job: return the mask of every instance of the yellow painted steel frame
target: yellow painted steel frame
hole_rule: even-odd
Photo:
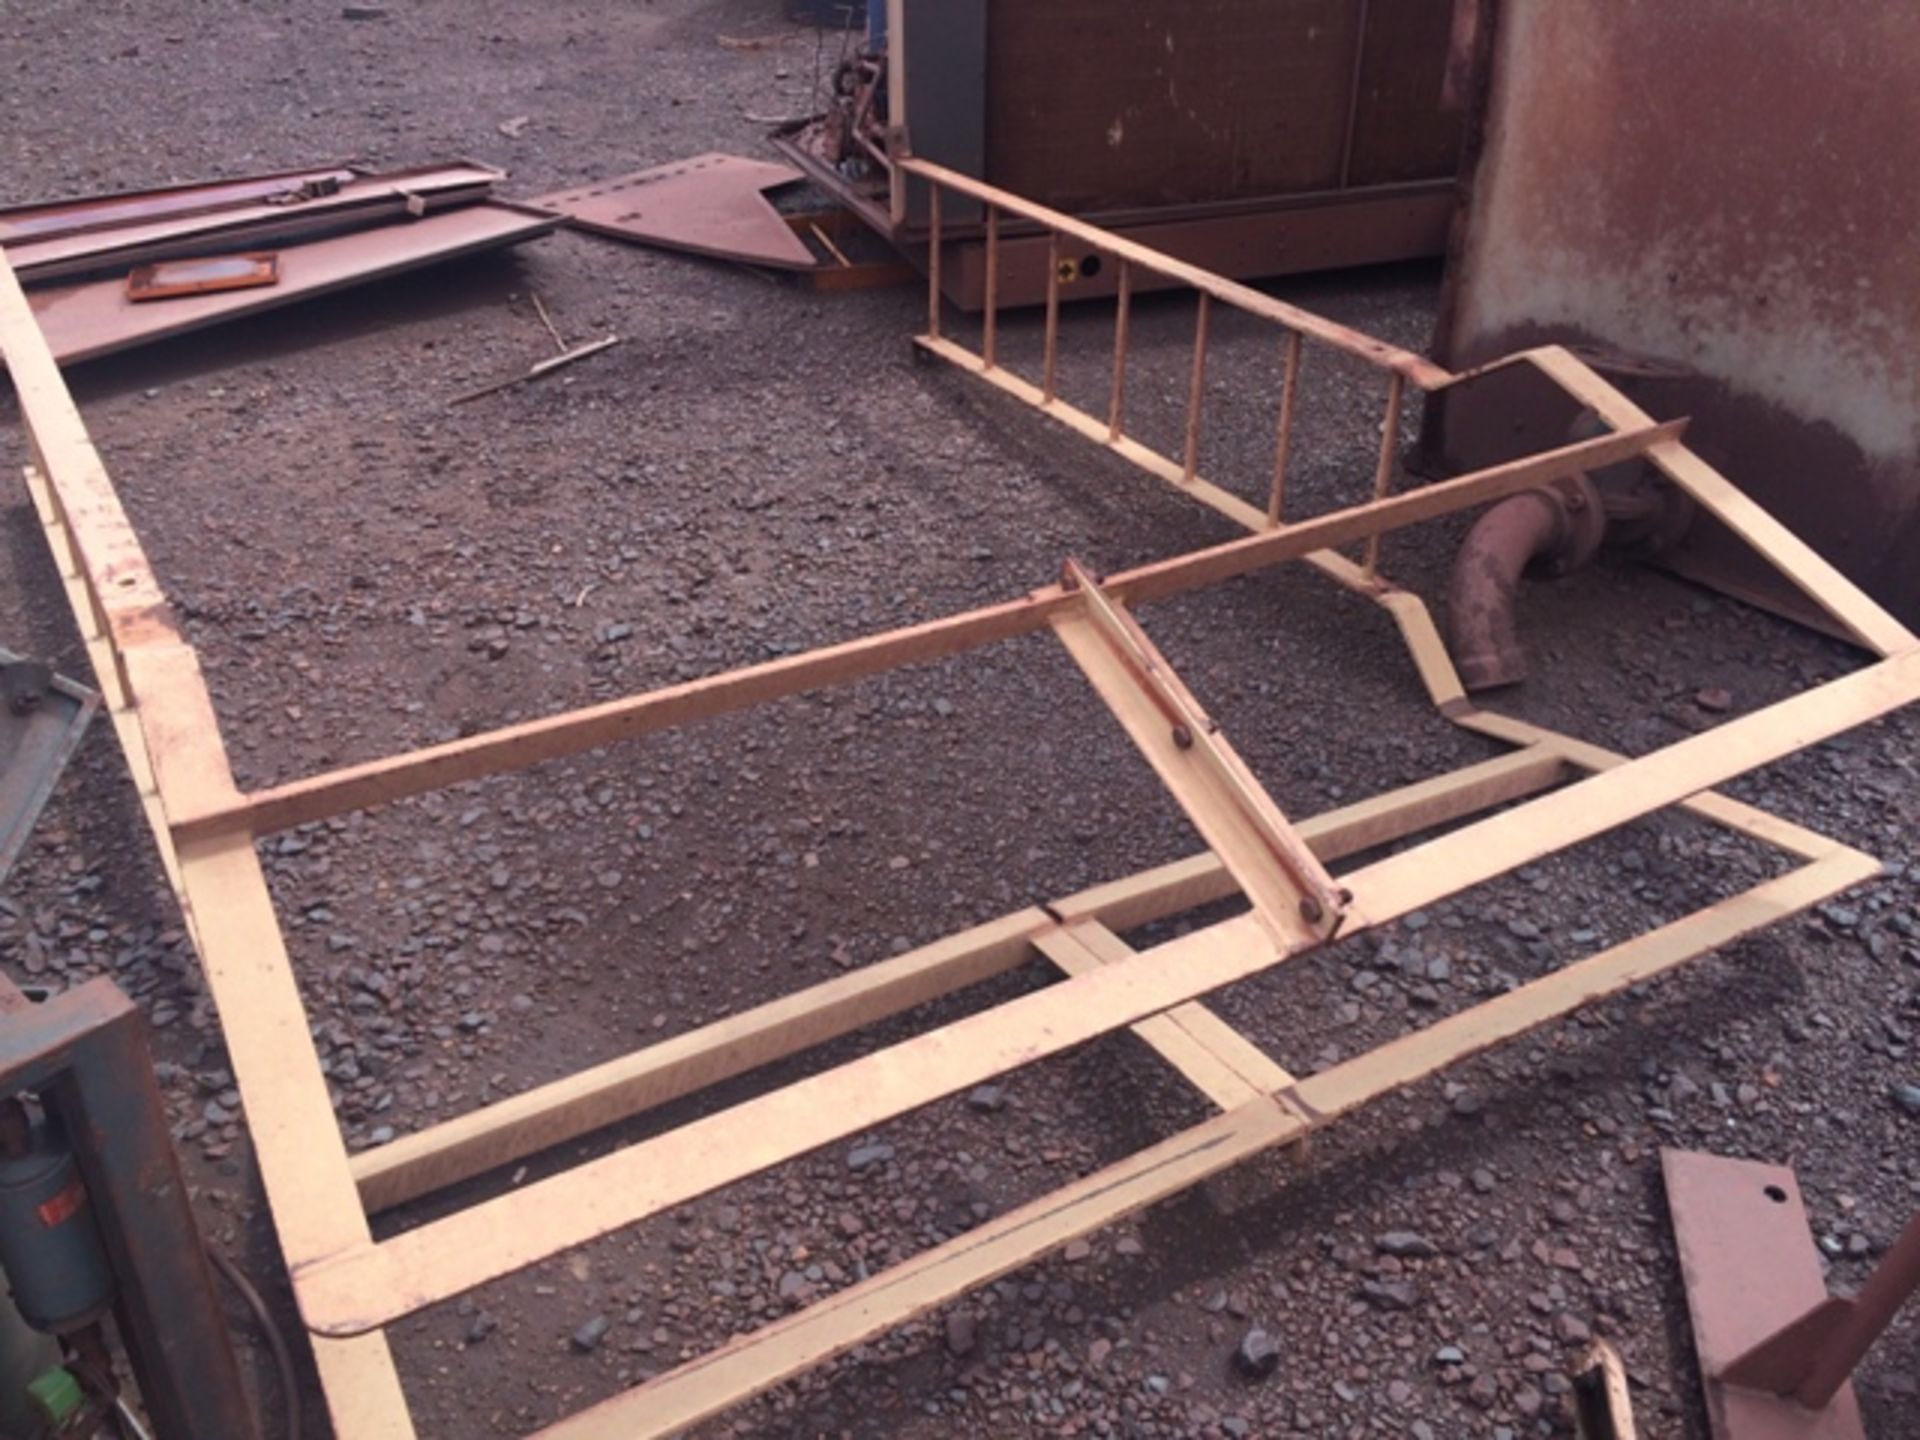
[[[1655,425],[1563,350],[1524,356],[1599,412],[1611,433],[1402,495],[1388,494],[1400,395],[1455,379],[1432,363],[932,165],[903,161],[924,178],[1098,246],[1122,265],[1151,268],[1281,327],[1287,354],[1272,497],[1263,511],[1197,475],[1195,418],[1183,462],[1157,455],[1123,435],[1124,288],[1110,416],[1096,420],[1053,394],[1054,318],[1049,319],[1046,384],[1036,388],[940,336],[937,289],[923,344],[1245,525],[1248,537],[1100,579],[1071,563],[1062,580],[1010,602],[244,794],[233,782],[203,679],[8,267],[0,263],[0,343],[24,416],[30,489],[217,1005],[276,1227],[338,1435],[353,1440],[414,1434],[383,1326],[532,1263],[1099,1035],[1128,1028],[1187,1079],[1219,1115],[537,1433],[572,1440],[672,1434],[1096,1228],[1422,1077],[1820,901],[1879,872],[1871,857],[1712,791],[1711,786],[1920,698],[1920,649],[1911,635],[1683,446],[1681,424]],[[1209,844],[1203,854],[988,923],[353,1156],[343,1146],[254,843],[286,828],[1045,629],[1059,638]],[[1373,573],[1383,533],[1638,455],[1737,529],[1884,658],[1854,674],[1634,760],[1468,703],[1422,601]],[[1803,863],[1779,877],[1302,1080],[1199,1002],[1206,993],[1645,815],[1676,806],[1789,853]],[[1399,627],[1429,698],[1452,721],[1515,746],[1511,753],[1295,825],[1280,811],[1133,618],[1135,606],[1294,559],[1383,606]],[[1046,987],[376,1242],[368,1217],[1038,959],[1065,977]],[[1286,450],[1303,339],[1354,353],[1386,373],[1388,420],[1372,501],[1311,520],[1283,521]],[[1247,911],[1139,953],[1120,934],[1238,893]],[[1453,822],[1473,822],[1334,878],[1326,865]],[[1202,312],[1194,371],[1197,396],[1207,330]],[[1365,546],[1359,563],[1331,547]]]

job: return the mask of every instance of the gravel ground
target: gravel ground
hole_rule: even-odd
[[[1230,537],[1231,527],[950,371],[912,363],[913,291],[821,298],[744,271],[567,235],[85,367],[74,384],[98,442],[205,664],[238,778],[255,785],[1020,594],[1075,554],[1106,570]],[[1734,791],[1884,857],[1890,878],[1382,1104],[1295,1153],[1248,1164],[707,1424],[701,1435],[1522,1436],[1564,1434],[1562,1367],[1592,1333],[1627,1356],[1646,1435],[1706,1434],[1656,1157],[1667,1143],[1795,1164],[1836,1286],[1857,1283],[1920,1197],[1920,917],[1914,887],[1915,717],[1901,716],[1773,767]],[[262,848],[349,1144],[364,1147],[1029,903],[1192,852],[1195,837],[1056,646],[1038,637],[283,836]],[[711,148],[758,154],[759,116],[805,110],[818,46],[763,0],[585,5],[404,3],[357,22],[332,5],[62,3],[0,8],[0,203],[351,157],[386,165],[466,154],[513,170],[509,194],[535,194]],[[1110,1036],[426,1313],[392,1332],[424,1436],[516,1436],[1203,1117],[1203,1105],[1134,1040]],[[1216,996],[1218,1010],[1296,1071],[1319,1067],[1775,872],[1780,858],[1693,822],[1644,823]],[[285,1296],[219,1032],[105,725],[85,743],[0,902],[0,955],[14,975],[56,985],[110,973],[146,1006],[205,1228]],[[1290,570],[1152,607],[1146,625],[1286,808],[1305,815],[1492,754],[1430,711],[1390,624],[1371,607]],[[1858,664],[1836,644],[1648,571],[1605,565],[1527,596],[1522,620],[1540,670],[1504,707],[1631,752],[1737,714]],[[1297,447],[1299,513],[1359,498],[1370,481],[1378,385],[1316,352]],[[1272,338],[1219,319],[1204,468],[1256,494],[1271,432]],[[0,481],[0,641],[87,673],[21,486]],[[1036,966],[529,1165],[541,1173],[1045,983]],[[1438,273],[1410,267],[1286,282],[1277,292],[1404,345],[1427,339]],[[1184,405],[1190,301],[1140,303],[1132,423],[1171,446]],[[1920,1435],[1920,1327],[1909,1317],[1860,1375],[1873,1434]],[[573,337],[620,333],[625,343],[547,380],[453,410],[445,400],[542,354],[534,292]],[[1436,595],[1459,524],[1389,540],[1388,570]],[[1066,391],[1100,394],[1110,311],[1068,316]],[[1250,1382],[1231,1359],[1250,1327],[1272,1337],[1275,1373]],[[1032,317],[1010,319],[1002,343],[1030,367],[1039,341]],[[461,1202],[518,1182],[520,1173],[464,1187]]]

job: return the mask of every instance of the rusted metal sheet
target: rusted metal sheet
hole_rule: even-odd
[[[1036,6],[1023,0],[992,0],[988,7],[986,93],[987,181],[1057,208],[1093,212],[1271,196],[1409,180],[1452,178],[1460,129],[1440,112],[1450,17],[1449,0],[1301,0],[1281,6],[1262,0],[1069,0]],[[917,134],[919,97],[913,96],[910,125]]]
[[[98,196],[0,209],[0,246],[15,248],[27,242],[157,220],[182,217],[330,184],[341,185],[353,180],[355,172],[347,168],[323,168]]]
[[[1786,1325],[1829,1300],[1795,1173],[1786,1167],[1670,1149],[1662,1151],[1662,1166],[1714,1440],[1866,1440],[1858,1403],[1850,1384],[1843,1384],[1822,1407],[1811,1408],[1761,1389],[1728,1382],[1725,1372]]]
[[[464,162],[375,174],[328,171],[250,181],[221,182],[162,193],[166,200],[122,208],[81,201],[0,213],[0,237],[12,226],[28,233],[5,243],[10,264],[26,284],[127,268],[136,263],[295,242],[408,215],[423,215],[485,199],[502,172]],[[47,229],[47,217],[88,217],[85,222]]]
[[[258,1440],[259,1434],[231,1344],[229,1329],[171,1140],[166,1110],[157,1086],[141,1011],[107,979],[96,979],[34,1004],[0,976],[0,1095],[32,1091],[50,1113],[58,1116],[74,1151],[114,1276],[116,1331],[128,1352],[144,1407],[159,1440]]]
[[[1906,622],[1920,621],[1920,391],[1920,186],[1920,8],[1851,0],[1815,7],[1757,6],[1742,0],[1558,0],[1550,5],[1481,0],[1486,63],[1471,129],[1463,217],[1454,240],[1435,353],[1457,370],[1545,341],[1594,346],[1617,357],[1609,377],[1655,416],[1692,415],[1690,443]],[[1438,401],[1426,433],[1434,469],[1472,468],[1555,435],[1569,417],[1512,372],[1464,384]],[[1702,520],[1665,560],[1676,569],[1797,616],[1806,611],[1729,531]]]
[[[765,191],[801,180],[801,174],[790,166],[717,153],[707,154],[539,198],[529,204],[564,217],[570,225],[615,237],[712,257],[788,269],[813,270],[819,262],[765,196]]]
[[[488,249],[520,243],[551,232],[557,222],[549,215],[501,202],[492,201],[313,241],[279,252],[280,282],[272,287],[210,293],[173,299],[161,305],[132,302],[122,279],[36,287],[27,293],[30,304],[56,358],[63,364],[81,361],[400,272]]]

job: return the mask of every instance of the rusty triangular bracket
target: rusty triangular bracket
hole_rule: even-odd
[[[528,203],[562,216],[573,226],[620,238],[713,257],[781,268],[810,270],[818,267],[815,256],[785,222],[763,192],[804,178],[793,167],[718,153],[711,153],[543,197]]]

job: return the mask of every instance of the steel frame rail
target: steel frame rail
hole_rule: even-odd
[[[1872,857],[1712,791],[1710,787],[1920,698],[1920,644],[1894,620],[1684,447],[1680,422],[1657,426],[1563,350],[1522,356],[1598,410],[1613,432],[1399,496],[1389,493],[1403,387],[1435,390],[1456,378],[1433,363],[957,174],[908,158],[911,173],[1082,241],[1279,325],[1287,358],[1269,506],[1254,507],[1198,475],[1196,402],[1183,461],[1157,455],[1123,434],[1128,291],[1120,292],[1112,412],[1101,422],[1053,394],[1059,306],[1049,303],[1044,384],[1036,387],[940,336],[937,273],[923,349],[959,363],[1243,525],[1249,536],[1101,579],[1071,565],[1063,581],[1013,601],[247,793],[234,785],[204,682],[10,271],[0,263],[0,345],[19,396],[31,461],[26,477],[216,1001],[276,1226],[338,1435],[350,1440],[415,1433],[382,1327],[492,1279],[1098,1035],[1131,1028],[1220,1111],[1214,1118],[537,1433],[572,1440],[671,1434],[1105,1224],[1454,1063],[1797,912],[1879,873]],[[1017,913],[350,1157],[335,1121],[253,841],[297,825],[1046,629],[1056,634],[1213,848],[1199,856]],[[1470,705],[1423,603],[1374,573],[1384,533],[1640,455],[1740,532],[1885,658],[1853,674],[1635,760]],[[1306,1079],[1298,1079],[1200,1003],[1206,993],[1633,820],[1675,806],[1796,856],[1798,868]],[[1260,787],[1134,620],[1133,607],[1294,559],[1374,601],[1396,621],[1430,701],[1455,723],[1517,747],[1509,754],[1295,825]],[[1063,973],[1054,984],[375,1243],[368,1217],[1037,959]],[[1309,520],[1285,522],[1283,483],[1303,340],[1354,353],[1385,373],[1387,418],[1371,501]],[[1252,909],[1141,953],[1119,933],[1240,893]],[[1325,865],[1505,805],[1512,807],[1334,879]],[[1196,326],[1194,393],[1203,390],[1206,310]],[[1331,547],[1363,545],[1360,563]]]

